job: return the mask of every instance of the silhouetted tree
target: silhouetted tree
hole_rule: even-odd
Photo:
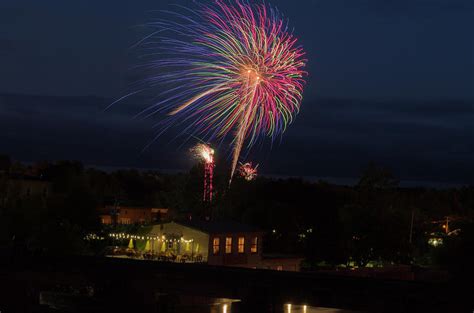
[[[371,162],[364,170],[360,179],[356,187],[363,189],[392,189],[398,187],[399,182],[394,176],[390,169],[376,165],[374,162]]]

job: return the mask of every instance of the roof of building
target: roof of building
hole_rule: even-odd
[[[225,220],[227,221],[218,221],[210,220],[212,221],[198,220],[188,220],[186,221],[180,221],[176,222],[176,223],[202,231],[210,234],[231,233],[246,233],[250,232],[254,233],[263,231],[254,226],[233,221]]]

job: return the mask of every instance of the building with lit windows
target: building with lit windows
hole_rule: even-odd
[[[146,235],[155,238],[178,238],[174,240],[162,241],[158,240],[152,244],[153,251],[163,253],[170,250],[176,255],[194,259],[198,258],[209,265],[234,266],[254,268],[260,267],[262,260],[262,253],[261,249],[263,232],[254,227],[247,225],[234,222],[224,221],[191,221],[182,222],[173,222],[154,225]]]

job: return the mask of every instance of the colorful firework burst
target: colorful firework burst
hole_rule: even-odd
[[[161,123],[162,129],[157,136],[170,127],[177,125],[185,125],[184,133],[198,136],[209,142],[231,138],[232,156],[231,180],[234,174],[243,147],[250,149],[260,138],[267,137],[273,140],[283,133],[299,110],[303,91],[306,61],[303,50],[290,30],[286,21],[276,9],[266,4],[252,4],[237,0],[231,3],[223,0],[216,0],[210,5],[199,4],[196,11],[180,7],[186,14],[167,11],[171,18],[154,20],[148,24],[155,31],[138,43],[146,52],[150,59],[146,66],[151,72],[150,77],[141,83],[132,94],[140,92],[149,88],[164,90],[158,95],[156,103],[138,114],[146,117],[165,112],[167,116]]]
[[[213,192],[213,173],[215,164],[214,163],[214,150],[209,145],[205,144],[198,144],[191,150],[197,158],[201,159],[204,163],[204,177],[203,184],[204,182],[203,195],[203,202],[212,202]]]
[[[239,172],[240,174],[245,180],[250,181],[254,180],[257,176],[257,172],[258,164],[254,167],[251,162],[246,162],[248,163],[240,163]]]

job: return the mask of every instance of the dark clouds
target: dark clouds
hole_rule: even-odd
[[[268,174],[328,177],[357,177],[364,166],[371,160],[392,167],[398,176],[406,180],[419,180],[472,183],[474,152],[474,103],[458,101],[448,102],[419,102],[318,99],[315,103],[307,104],[281,143],[276,143],[270,148],[268,143],[251,151],[248,158],[261,162],[261,170]],[[0,135],[0,151],[8,151],[15,157],[25,160],[48,159],[78,159],[90,164],[109,166],[128,166],[170,169],[186,169],[192,165],[188,152],[189,145],[181,146],[182,140],[172,141],[173,131],[162,137],[149,149],[142,153],[142,149],[153,136],[152,128],[154,120],[132,119],[139,108],[131,103],[117,106],[106,112],[102,109],[111,101],[93,97],[42,97],[9,95],[0,97],[0,121],[3,131]],[[224,146],[219,151],[220,162],[229,162]]]
[[[324,176],[334,175],[339,176],[349,173],[354,176],[370,159],[390,166],[403,178],[435,180],[471,181],[474,173],[471,163],[474,158],[474,102],[443,102],[365,101],[343,100],[320,100],[318,105],[305,108],[296,124],[290,130],[281,147],[282,151],[277,151],[278,159],[274,161],[280,169],[285,169],[283,153],[291,160],[295,160],[287,153],[301,157],[301,171]],[[316,116],[310,121],[308,116]]]

